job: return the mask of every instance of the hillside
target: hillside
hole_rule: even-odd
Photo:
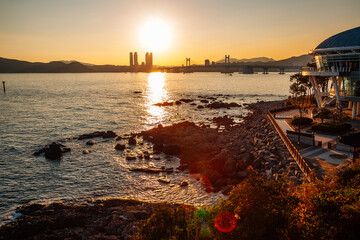
[[[241,63],[248,62],[246,63],[261,62],[271,62],[275,61],[274,59],[266,57],[255,57],[257,58],[252,58],[248,59],[244,58],[245,59],[230,58],[230,62],[233,63]],[[225,63],[225,59],[221,59],[221,60],[216,61],[216,63]]]
[[[21,61],[12,59],[0,58],[0,73],[75,73],[90,72],[94,72],[94,70],[78,62],[65,63],[63,62],[57,61],[46,63],[34,63],[25,61]]]

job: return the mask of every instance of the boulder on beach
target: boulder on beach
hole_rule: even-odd
[[[187,187],[189,185],[187,181],[182,181],[179,183],[180,187]]]
[[[120,151],[124,150],[126,146],[122,144],[117,144],[115,147],[116,150],[120,150]]]
[[[164,153],[170,155],[179,155],[181,151],[181,150],[180,146],[179,146],[175,144],[166,144],[168,145],[164,145],[163,150]]]
[[[126,158],[126,160],[136,160],[137,157],[133,155],[127,155]]]
[[[129,144],[132,145],[136,145],[137,141],[136,140],[134,137],[130,137],[128,141]]]
[[[153,145],[153,149],[154,153],[159,153],[163,151],[164,145],[161,143],[156,143]]]

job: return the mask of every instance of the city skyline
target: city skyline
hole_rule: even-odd
[[[193,64],[203,64],[205,59],[216,60],[222,59],[226,53],[235,58],[269,57],[277,60],[305,54],[329,36],[359,25],[360,2],[352,0],[341,1],[335,0],[325,1],[321,0],[314,2],[306,0],[300,2],[279,0],[270,2],[263,0],[249,2],[245,1],[185,1],[181,2],[160,1],[117,1],[109,0],[100,2],[95,0],[61,1],[16,1],[0,0],[0,47],[1,57],[32,61],[47,62],[55,60],[74,60],[96,64],[129,65],[129,52],[136,50],[141,56],[148,52],[154,52],[154,65],[183,65],[187,57],[191,57]],[[165,39],[160,46],[165,48],[158,51],[152,50],[148,43],[152,40],[154,44]],[[160,29],[151,30],[152,26],[145,28],[153,20],[159,22]],[[143,32],[157,33],[144,41]]]

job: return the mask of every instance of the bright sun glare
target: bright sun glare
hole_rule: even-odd
[[[157,20],[149,20],[142,28],[140,31],[140,41],[146,51],[157,52],[165,50],[169,45],[172,37],[171,31],[169,25],[164,22],[165,21]]]

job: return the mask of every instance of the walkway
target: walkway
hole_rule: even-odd
[[[328,149],[328,143],[336,141],[337,137],[338,136],[334,136],[322,134],[314,134],[315,138],[315,141],[322,141],[322,148],[311,146],[306,148],[299,151],[302,157],[310,159],[316,159],[321,160],[333,165],[340,165],[346,162],[346,160],[352,160],[352,153],[335,150]],[[276,113],[276,121],[283,131],[286,133],[286,130],[297,131],[291,127],[286,121],[299,114],[299,112],[296,108],[285,112]],[[310,128],[305,128],[300,131],[305,133]]]

